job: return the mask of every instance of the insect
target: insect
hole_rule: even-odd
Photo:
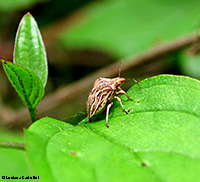
[[[124,93],[128,99],[132,101],[133,101],[126,93],[125,91],[120,88],[120,86],[124,83],[126,79],[122,77],[120,77],[122,66],[122,61],[120,65],[118,77],[110,79],[111,78],[103,78],[101,77],[96,80],[92,89],[90,93],[86,104],[87,112],[89,119],[86,123],[90,122],[92,117],[97,114],[101,113],[105,108],[107,108],[106,113],[106,125],[109,129],[108,121],[109,111],[113,104],[112,100],[116,98],[119,102],[123,110],[127,115],[131,109],[127,110],[125,110],[125,109],[120,98],[117,96]],[[130,78],[137,83],[140,88],[141,88],[137,81],[133,78]]]

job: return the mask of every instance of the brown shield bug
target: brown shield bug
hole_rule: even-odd
[[[119,74],[118,77],[110,79],[111,78],[103,78],[101,77],[96,80],[92,89],[90,93],[86,104],[88,117],[89,117],[89,121],[85,122],[87,123],[90,122],[91,118],[92,117],[97,114],[98,114],[104,110],[107,106],[106,117],[106,125],[109,129],[108,123],[108,119],[109,111],[113,104],[112,100],[116,98],[119,102],[124,112],[127,114],[129,113],[130,109],[129,110],[125,110],[121,100],[117,95],[124,94],[125,94],[128,99],[132,101],[133,101],[126,93],[125,91],[120,88],[120,86],[124,83],[126,79],[121,77],[120,77],[122,66],[122,62],[121,62],[119,70]],[[141,88],[137,81],[133,78],[130,78],[137,83],[140,88]]]

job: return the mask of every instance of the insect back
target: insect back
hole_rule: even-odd
[[[107,103],[113,99],[113,94],[114,96],[115,89],[110,85],[111,79],[101,77],[96,80],[92,89],[89,95],[87,103],[87,109],[88,117],[90,118],[95,115],[101,112],[105,109]]]
[[[104,110],[104,109],[108,109],[106,111],[106,126],[109,127],[108,124],[108,119],[109,111],[113,104],[112,100],[115,99],[116,99],[119,101],[122,108],[126,114],[128,114],[130,110],[125,110],[125,109],[120,98],[117,96],[124,93],[128,99],[132,101],[132,99],[127,95],[125,91],[120,88],[120,86],[124,83],[126,79],[119,76],[111,79],[109,78],[103,78],[101,77],[96,80],[90,93],[89,94],[89,95],[86,106],[87,108],[87,114],[89,118],[89,122],[88,120],[86,123],[90,122],[91,118],[92,117],[97,114],[98,114]],[[119,71],[119,75],[120,75],[121,71],[121,67],[122,65],[121,63]],[[140,86],[135,79],[132,78],[138,85],[141,88]]]

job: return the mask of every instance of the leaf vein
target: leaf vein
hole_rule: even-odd
[[[134,151],[129,148],[124,146],[117,142],[113,140],[112,140],[103,134],[99,132],[95,131],[91,128],[84,126],[80,126],[83,127],[84,127],[88,129],[94,133],[108,141],[113,144],[119,146],[123,149],[129,152],[135,156],[137,161],[141,164],[143,163],[143,161],[139,154],[138,153]],[[164,182],[164,180],[159,177],[155,172],[148,167],[147,170],[149,170],[150,173],[157,179],[161,182],[163,181]]]
[[[7,64],[6,64],[9,69],[15,74],[18,80],[22,90],[23,94],[22,97],[24,94],[25,101],[27,102],[27,106],[30,107],[31,107],[31,104],[26,92],[24,88],[23,81],[13,68]],[[16,84],[12,81],[12,82],[15,87],[16,88],[17,88]]]

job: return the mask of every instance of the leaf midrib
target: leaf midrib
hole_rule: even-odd
[[[124,148],[125,149],[130,152],[135,154],[136,157],[138,157],[137,154],[139,152],[158,152],[172,154],[170,153],[180,155],[187,157],[191,159],[198,160],[200,163],[200,158],[195,157],[190,155],[188,155],[184,153],[171,151],[169,152],[170,151],[160,150],[138,150],[138,148],[136,153],[134,150],[133,150],[113,140],[102,133],[98,132],[99,131],[94,131],[93,129],[89,127],[82,126],[80,127],[84,127],[88,129],[99,136],[102,137],[112,143]],[[142,162],[144,161],[140,161],[138,162]]]
[[[51,174],[53,177],[53,181],[57,181],[54,179],[56,179],[55,174],[54,176],[53,170],[50,164],[49,160],[47,156],[47,150],[50,140],[56,135],[68,130],[68,128],[64,129],[63,129],[59,127],[58,126],[59,131],[54,133],[46,142],[45,152],[44,155],[46,160],[49,167],[49,169],[51,173]]]

